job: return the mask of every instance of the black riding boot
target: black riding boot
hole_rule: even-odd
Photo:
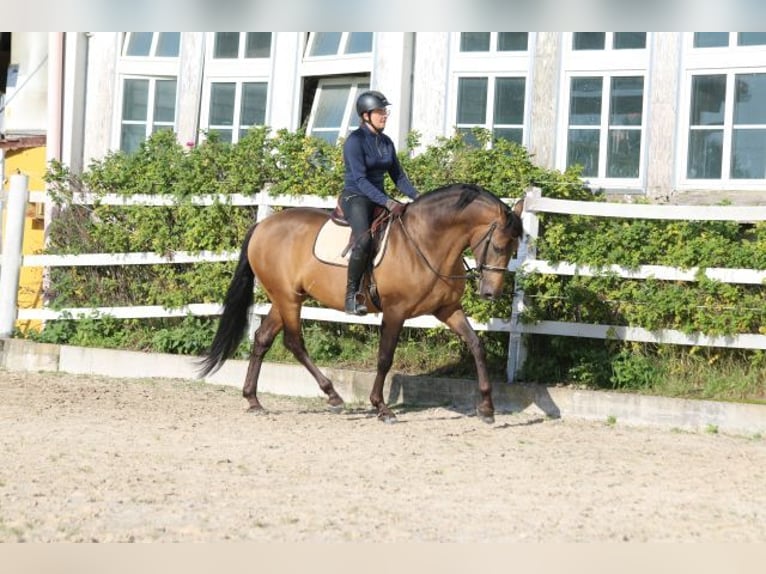
[[[349,260],[347,285],[345,299],[345,312],[349,314],[362,316],[367,314],[367,307],[362,303],[357,302],[357,295],[359,290],[361,279],[366,267],[366,257],[355,257],[353,251]]]

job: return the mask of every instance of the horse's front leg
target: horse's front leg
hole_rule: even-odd
[[[492,389],[487,368],[485,351],[481,340],[470,325],[461,307],[440,310],[434,315],[442,321],[466,343],[474,358],[477,372],[478,383],[481,399],[477,408],[477,415],[486,423],[494,423],[494,407],[492,399]]]
[[[404,321],[400,318],[389,318],[384,312],[380,330],[380,338],[376,376],[370,396],[371,403],[378,410],[378,417],[382,422],[391,423],[396,422],[396,417],[386,404],[383,397],[383,390],[385,379],[392,365],[395,351]]]

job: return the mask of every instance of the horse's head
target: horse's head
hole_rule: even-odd
[[[471,242],[472,249],[476,260],[476,269],[479,275],[478,293],[483,299],[494,299],[502,293],[504,278],[510,258],[517,250],[519,241],[523,233],[521,214],[523,207],[523,198],[515,203],[513,207],[509,208],[503,203],[498,215],[491,221],[482,232],[482,226],[478,227]]]

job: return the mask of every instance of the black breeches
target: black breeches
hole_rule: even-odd
[[[371,236],[369,230],[371,225],[375,203],[366,197],[356,193],[343,192],[341,199],[341,205],[346,219],[349,223],[352,231],[352,240],[353,244],[350,256],[353,259],[366,261],[369,255],[371,244]]]

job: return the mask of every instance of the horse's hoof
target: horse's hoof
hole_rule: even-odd
[[[386,424],[394,424],[398,422],[398,420],[394,414],[379,414],[378,419],[382,422]]]
[[[344,403],[339,403],[341,404],[332,405],[334,404],[328,404],[327,409],[330,413],[337,414],[341,413],[344,409]]]
[[[481,421],[487,424],[494,424],[495,420],[494,415],[494,413],[483,413],[477,409],[477,415]]]
[[[267,411],[262,407],[253,407],[251,406],[245,411],[249,414],[258,415],[262,415],[266,414]]]

